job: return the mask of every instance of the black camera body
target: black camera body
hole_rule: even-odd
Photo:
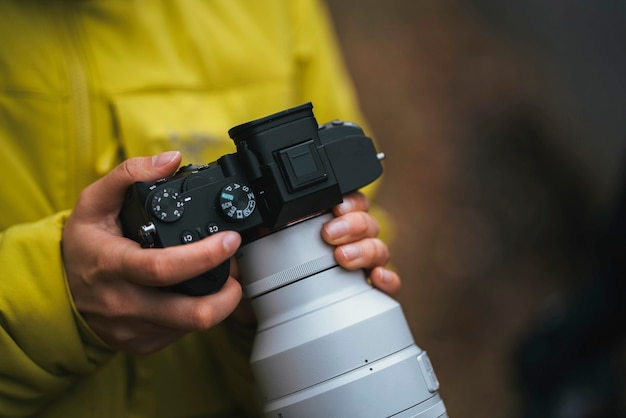
[[[233,230],[242,234],[244,244],[272,231],[304,218],[329,209],[342,202],[343,195],[354,191],[372,182],[382,174],[381,155],[377,153],[372,140],[364,135],[363,130],[354,123],[335,121],[319,126],[313,114],[311,102],[229,129],[229,135],[234,141],[238,150],[206,165],[190,165],[181,167],[175,175],[152,183],[138,182],[129,188],[120,216],[124,235],[138,242],[144,247],[166,247],[193,242],[224,230]],[[173,286],[172,290],[191,295],[202,295],[217,292],[228,278],[229,264],[227,260],[221,266],[197,277]]]

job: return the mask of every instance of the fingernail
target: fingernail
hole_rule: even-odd
[[[227,252],[231,252],[235,251],[238,247],[240,243],[240,237],[238,233],[232,232],[228,232],[224,234],[222,242],[224,248]]]
[[[383,268],[382,268],[380,273],[379,273],[381,276],[381,281],[384,283],[390,283],[391,281],[391,276],[390,272]]]
[[[353,204],[351,200],[344,200],[341,204],[337,205],[337,209],[339,212],[339,213],[343,214],[347,213],[351,211],[353,207]]]
[[[343,255],[347,261],[352,261],[356,259],[361,256],[362,252],[361,247],[360,247],[356,245],[345,245],[340,248]]]
[[[346,221],[342,220],[333,220],[326,224],[324,228],[328,236],[332,239],[336,239],[343,236],[347,234],[348,230],[348,225]]]
[[[179,156],[180,153],[177,151],[169,151],[158,154],[152,157],[152,165],[155,167],[159,167],[164,166],[170,163]]]

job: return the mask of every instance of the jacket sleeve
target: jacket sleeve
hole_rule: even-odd
[[[90,331],[77,313],[67,286],[63,267],[60,244],[63,225],[69,213],[63,212],[33,223],[16,225],[5,230],[0,235],[0,411],[7,416],[26,416],[34,413],[71,384],[78,376],[92,372],[114,353]]]

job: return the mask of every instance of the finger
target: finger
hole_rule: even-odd
[[[333,219],[326,223],[322,229],[322,235],[325,241],[332,245],[340,245],[356,241],[367,238],[373,238],[377,237],[380,230],[380,226],[374,217],[363,211],[351,212]]]
[[[388,247],[381,241],[377,239],[365,239],[352,243],[339,246],[334,251],[335,258],[340,265],[345,268],[351,270],[362,268],[365,269],[372,269],[378,266],[384,266],[389,262],[390,256]]]
[[[205,330],[214,326],[222,321],[235,310],[242,298],[242,287],[231,275],[218,293],[204,296],[190,296],[167,292],[149,292],[150,297],[144,301],[143,312],[152,324],[178,331],[188,332]]]
[[[372,283],[375,287],[388,294],[393,295],[399,291],[401,287],[401,280],[398,274],[394,271],[381,266],[378,266],[371,271],[370,276]]]
[[[134,241],[121,237],[113,241],[119,245],[112,244],[108,247],[108,251],[103,251],[102,257],[107,258],[101,262],[109,267],[104,268],[114,276],[121,277],[133,283],[148,286],[169,286],[199,275],[216,267],[234,254],[241,242],[241,238],[239,234],[233,231],[224,231],[193,243],[163,248],[142,248]]]
[[[137,285],[122,281],[112,288],[104,292],[104,296],[98,304],[90,305],[88,310],[81,312],[95,332],[112,347],[139,354],[146,354],[157,350],[178,339],[188,332],[207,329],[222,321],[235,310],[242,298],[242,290],[240,284],[230,276],[220,291],[211,295],[200,297],[194,297]]]
[[[129,186],[138,181],[155,181],[173,174],[181,162],[181,154],[177,151],[170,151],[150,157],[136,157],[124,161],[109,173],[85,189],[81,194],[81,202],[92,216],[99,217],[112,211],[118,212],[121,206],[127,190]]]
[[[85,318],[93,329],[98,331],[99,337],[111,347],[115,349],[138,355],[145,355],[155,352],[176,341],[184,336],[188,332],[174,330],[160,326],[155,325],[142,319],[129,319],[125,318],[112,322],[110,317],[103,316],[85,315]]]
[[[354,192],[350,194],[343,197],[343,202],[333,208],[333,212],[336,216],[340,216],[350,212],[359,211],[363,211],[367,212],[370,206],[369,201],[366,196],[359,192]]]
[[[234,278],[230,277],[218,293],[200,297],[189,296],[157,289],[121,283],[124,297],[120,298],[117,292],[108,292],[111,296],[104,299],[103,303],[106,307],[98,307],[88,313],[83,313],[84,317],[103,340],[113,347],[141,354],[154,351],[174,341],[189,332],[207,329],[222,321],[235,310],[242,298],[242,290],[240,285]]]

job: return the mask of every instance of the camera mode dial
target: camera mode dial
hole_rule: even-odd
[[[151,211],[156,218],[163,222],[173,222],[177,220],[182,216],[184,209],[184,204],[180,197],[180,194],[174,188],[164,188],[157,191],[153,196],[151,202]]]
[[[223,187],[219,196],[219,207],[224,215],[228,218],[235,221],[243,220],[252,215],[256,207],[256,203],[255,196],[250,187],[244,184],[234,182]]]

